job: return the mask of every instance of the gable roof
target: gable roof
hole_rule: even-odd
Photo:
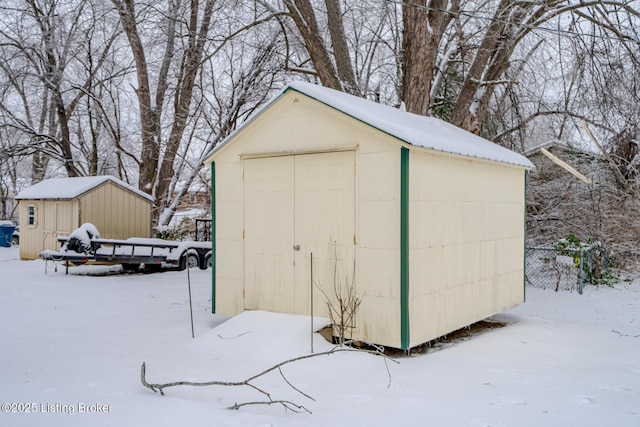
[[[70,200],[78,197],[107,182],[110,182],[147,200],[153,202],[153,198],[149,195],[126,183],[112,176],[93,176],[91,177],[57,178],[47,179],[20,192],[15,198],[17,200],[46,200],[50,199],[63,200]]]
[[[494,143],[437,118],[418,115],[318,85],[304,82],[293,82],[283,88],[281,92],[270,100],[253,116],[215,147],[204,163],[210,162],[213,155],[230,142],[241,130],[258,117],[266,109],[289,91],[294,91],[313,99],[412,146],[440,152],[504,163],[533,170],[534,165],[525,157]]]

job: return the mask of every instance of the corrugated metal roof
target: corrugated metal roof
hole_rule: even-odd
[[[213,155],[232,140],[236,134],[256,118],[267,108],[288,91],[295,91],[318,101],[355,119],[371,126],[412,146],[472,158],[477,158],[533,169],[534,165],[525,157],[519,154],[437,118],[418,115],[318,85],[304,82],[292,82],[277,95],[269,101],[255,114],[214,149],[205,162],[209,162]]]

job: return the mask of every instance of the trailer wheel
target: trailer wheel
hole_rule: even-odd
[[[140,264],[138,263],[121,263],[122,266],[125,271],[137,271],[139,268]]]
[[[212,267],[212,252],[208,251],[201,260],[200,267],[201,270],[205,270]]]
[[[187,252],[189,253],[184,253],[180,258],[179,265],[179,269],[182,270],[186,269],[187,267],[191,269],[199,266],[199,258],[197,253]]]

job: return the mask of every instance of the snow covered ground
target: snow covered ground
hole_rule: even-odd
[[[289,387],[276,371],[256,381],[256,386],[271,393],[273,399],[288,399],[304,406],[313,414],[288,412],[279,406],[246,406],[237,411],[225,409],[236,403],[263,400],[263,396],[251,388],[205,387],[169,387],[163,397],[140,385],[140,365],[146,361],[148,382],[243,380],[274,364],[309,352],[309,318],[252,311],[228,320],[210,313],[210,271],[190,270],[196,339],[191,338],[186,271],[143,274],[89,276],[76,273],[114,269],[94,266],[75,267],[69,277],[49,266],[46,276],[44,261],[18,261],[17,248],[0,248],[0,403],[12,410],[31,410],[31,413],[0,412],[1,426],[173,426],[196,425],[225,426],[351,426],[355,425],[506,426],[640,426],[640,280],[610,288],[587,287],[584,294],[527,289],[527,303],[493,318],[508,324],[435,352],[398,359],[400,364],[388,363],[390,382],[384,359],[366,354],[342,353],[309,359],[285,366],[282,372],[293,385],[316,400],[310,400]],[[315,352],[330,350],[331,346],[315,333]]]

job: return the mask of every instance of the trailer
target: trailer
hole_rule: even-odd
[[[59,251],[46,250],[39,254],[41,259],[48,261],[60,261],[65,262],[67,275],[69,264],[81,265],[87,263],[122,265],[123,269],[129,271],[137,271],[142,264],[146,270],[159,270],[166,266],[173,267],[181,270],[198,267],[204,270],[211,266],[212,252],[212,242],[202,242],[190,241],[180,242],[151,238],[130,238],[125,240],[105,239],[91,239],[85,252],[79,252],[66,248],[66,244],[70,241],[68,237],[58,237],[61,247]]]

